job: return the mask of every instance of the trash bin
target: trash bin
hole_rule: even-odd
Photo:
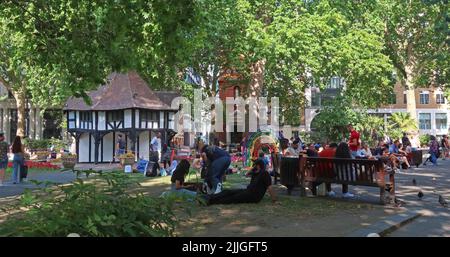
[[[297,157],[282,157],[281,159],[280,172],[280,176],[281,184],[287,187],[288,191],[288,194],[291,194],[293,188],[297,186],[299,186],[299,158]]]
[[[423,161],[423,151],[421,150],[413,150],[412,153],[412,164],[410,165],[416,165],[414,166],[419,167],[420,163],[421,165]]]

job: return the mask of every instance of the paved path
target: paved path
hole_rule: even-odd
[[[70,171],[66,171],[62,172],[56,170],[54,171],[45,172],[39,173],[35,173],[31,172],[28,176],[27,180],[19,184],[13,184],[8,181],[4,182],[3,186],[0,186],[0,198],[8,197],[13,196],[20,195],[27,189],[37,188],[37,186],[29,181],[31,180],[44,181],[48,181],[60,184],[70,183],[76,179],[76,174]],[[108,170],[119,169],[119,164],[101,164],[97,165],[89,164],[77,164],[76,169],[83,170],[93,169],[94,170]],[[79,176],[82,178],[85,176],[81,175]]]
[[[396,174],[396,197],[405,202],[402,208],[410,210],[415,210],[420,212],[424,215],[419,218],[391,233],[387,236],[450,236],[450,208],[445,208],[438,203],[438,194],[442,195],[450,204],[450,160],[438,160],[438,166],[429,165],[411,169]],[[357,198],[370,201],[377,201],[379,192],[377,188],[357,187],[350,187],[350,190],[355,192]],[[420,190],[423,192],[424,196],[421,201],[417,195]],[[413,178],[418,183],[415,187],[412,182]],[[340,188],[335,188],[336,192]]]
[[[4,182],[3,186],[0,186],[0,198],[18,195],[22,194],[26,189],[38,188],[38,187],[29,180],[46,181],[50,181],[55,183],[62,184],[71,182],[76,179],[76,175],[72,172],[69,171],[61,172],[57,170],[52,172],[38,173],[30,173],[28,177],[27,181],[22,181],[24,182],[18,184],[14,184],[8,181]]]
[[[387,236],[450,236],[450,208],[444,208],[438,202],[438,194],[440,194],[450,203],[450,160],[443,161],[439,159],[439,165],[436,167],[430,165],[417,168],[412,168],[404,172],[400,172],[396,174],[396,186],[397,197],[405,203],[401,208],[395,208],[387,205],[387,209],[396,209],[393,214],[406,210],[411,210],[420,211],[424,215],[390,234]],[[50,181],[58,183],[68,183],[74,180],[76,177],[74,173],[68,171],[64,172],[54,171],[54,172],[30,174],[29,180],[33,179],[43,181]],[[356,195],[354,201],[357,201],[378,203],[379,197],[379,191],[377,188],[363,187],[354,187],[350,186],[350,191]],[[0,198],[7,198],[10,196],[21,195],[26,188],[32,188],[37,187],[29,182],[17,185],[7,183],[0,188]],[[111,165],[108,164],[104,165],[93,166],[80,165],[76,168],[83,169],[87,169],[92,168],[96,170],[108,170],[117,168],[115,164]],[[341,186],[334,185],[333,190],[338,193],[337,197],[340,197]],[[422,200],[418,199],[417,194],[420,189],[425,195]],[[417,185],[412,184],[412,179],[416,179]],[[296,196],[299,192],[296,189],[292,194]]]
[[[412,206],[409,208],[416,208],[423,211],[423,216],[406,225],[387,236],[398,237],[425,236],[450,236],[450,208],[443,208],[438,202],[438,194],[441,194],[450,204],[450,160],[443,161],[439,160],[437,167],[430,166],[420,167],[414,170],[414,173],[400,176],[403,180],[403,185],[400,186],[399,196],[405,199],[407,205]],[[422,200],[418,200],[417,194],[418,190],[422,190],[425,195]],[[417,179],[417,186],[413,186],[411,182],[412,178]]]

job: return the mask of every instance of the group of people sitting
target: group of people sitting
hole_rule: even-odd
[[[272,182],[264,159],[260,158],[253,163],[253,168],[245,175],[252,178],[249,184],[245,189],[223,189],[223,178],[231,163],[231,157],[227,151],[219,147],[206,145],[201,150],[200,158],[193,159],[192,166],[195,169],[203,169],[205,172],[205,179],[203,187],[200,191],[197,187],[185,183],[185,179],[191,167],[189,160],[181,160],[174,171],[171,178],[171,191],[163,193],[163,195],[171,194],[182,195],[190,197],[198,197],[205,205],[218,204],[249,203],[256,203],[261,201],[267,190],[270,194],[273,202],[276,202],[276,196],[274,191],[271,186]]]
[[[182,160],[175,169],[171,177],[172,187],[171,193],[193,196],[198,196],[208,204],[255,203],[261,201],[267,190],[273,201],[276,202],[276,196],[274,191],[271,186],[272,180],[268,170],[269,162],[264,154],[260,154],[258,159],[255,160],[251,171],[246,175],[252,178],[250,184],[244,189],[223,190],[222,182],[225,173],[229,168],[231,161],[230,154],[225,150],[217,146],[210,146],[206,145],[201,150],[200,154],[192,163],[192,167],[197,170],[202,170],[205,175],[205,179],[202,190],[198,190],[198,188],[185,184],[185,178],[189,172],[191,165],[188,160]],[[297,156],[304,154],[310,157],[316,157],[354,159],[358,158],[369,159],[378,159],[382,160],[385,166],[386,170],[395,171],[398,169],[408,169],[411,165],[411,155],[413,149],[405,133],[403,139],[390,142],[380,140],[376,148],[371,149],[367,143],[361,142],[359,133],[354,129],[352,125],[348,125],[348,130],[350,134],[348,142],[330,143],[323,146],[320,144],[302,144],[299,138],[294,139],[286,149],[285,147],[281,155],[286,156]],[[342,184],[342,193],[344,198],[351,198],[355,195],[349,192],[348,185]],[[336,194],[331,188],[331,183],[325,183],[325,185],[328,196],[335,196]],[[431,142],[430,150],[434,144]]]

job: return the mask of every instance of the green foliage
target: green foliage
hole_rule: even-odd
[[[348,133],[347,125],[352,124],[355,129],[360,133],[362,141],[366,141],[370,144],[374,144],[380,135],[380,132],[384,130],[384,120],[381,118],[370,114],[363,108],[352,105],[350,100],[344,97],[338,97],[335,99],[330,101],[328,105],[324,106],[313,120],[311,124],[312,134],[311,136],[313,140],[318,141],[338,142],[342,140],[347,140],[349,131]]]
[[[29,139],[28,138],[23,140],[26,147],[32,150],[43,149],[48,149],[51,145],[51,143],[49,139],[43,139],[39,140]]]
[[[116,237],[123,236],[169,236],[173,235],[177,220],[173,210],[174,198],[157,198],[138,193],[129,192],[138,185],[131,179],[129,175],[122,172],[111,172],[103,173],[99,172],[95,177],[94,183],[78,179],[72,184],[45,188],[38,194],[27,191],[20,199],[20,206],[30,210],[18,216],[10,216],[0,227],[0,235],[5,236],[66,236],[70,233],[77,233],[83,236],[93,236],[97,237],[110,236]],[[11,211],[16,210],[16,205]]]
[[[430,140],[430,135],[426,134],[427,135],[421,135],[419,136],[420,146],[427,146]]]
[[[195,1],[156,0],[148,1],[141,0],[129,1],[105,1],[95,2],[87,0],[47,1],[38,0],[24,1],[5,0],[0,3],[0,59],[0,77],[13,92],[31,93],[34,102],[42,107],[59,106],[70,96],[83,97],[87,100],[85,92],[103,84],[108,74],[114,71],[138,70],[153,82],[153,86],[158,87],[167,83],[169,76],[172,80],[177,77],[174,68],[183,49],[193,20]]]
[[[413,119],[411,117],[409,113],[402,112],[398,112],[393,114],[389,117],[389,119],[387,129],[387,134],[393,139],[399,139],[402,137],[403,133],[407,133],[418,130],[417,122]]]
[[[396,70],[397,80],[405,89],[410,90],[419,87],[446,87],[450,78],[450,43],[449,38],[450,32],[448,24],[449,18],[449,5],[447,0],[406,1],[402,0],[383,0],[377,2],[377,16],[383,20],[385,24],[385,30],[384,37],[386,53],[389,57]],[[408,94],[407,105],[408,112],[415,116],[415,99],[412,94]]]
[[[54,146],[55,150],[64,149],[68,148],[68,143],[67,141],[55,138],[51,137],[53,138],[47,139],[31,139],[27,138],[23,140],[24,145],[30,149],[32,150],[43,149],[48,149],[52,146]]]

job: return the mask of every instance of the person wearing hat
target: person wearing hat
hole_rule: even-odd
[[[1,185],[2,187],[5,174],[5,169],[7,168],[8,162],[8,144],[5,140],[4,133],[2,132],[0,132],[0,187]]]
[[[219,194],[222,190],[222,179],[226,171],[229,167],[231,163],[231,158],[229,153],[225,150],[217,146],[213,146],[205,145],[201,151],[201,156],[203,160],[207,167],[206,181],[205,185],[207,193]]]
[[[274,204],[277,201],[275,192],[271,185],[271,178],[268,172],[262,159],[257,159],[254,163],[253,168],[248,175],[252,177],[250,183],[246,189],[233,189],[223,190],[221,193],[213,195],[204,195],[203,197],[206,205],[219,204],[227,204],[250,203],[257,203],[261,201],[265,195],[266,191],[268,191]]]

